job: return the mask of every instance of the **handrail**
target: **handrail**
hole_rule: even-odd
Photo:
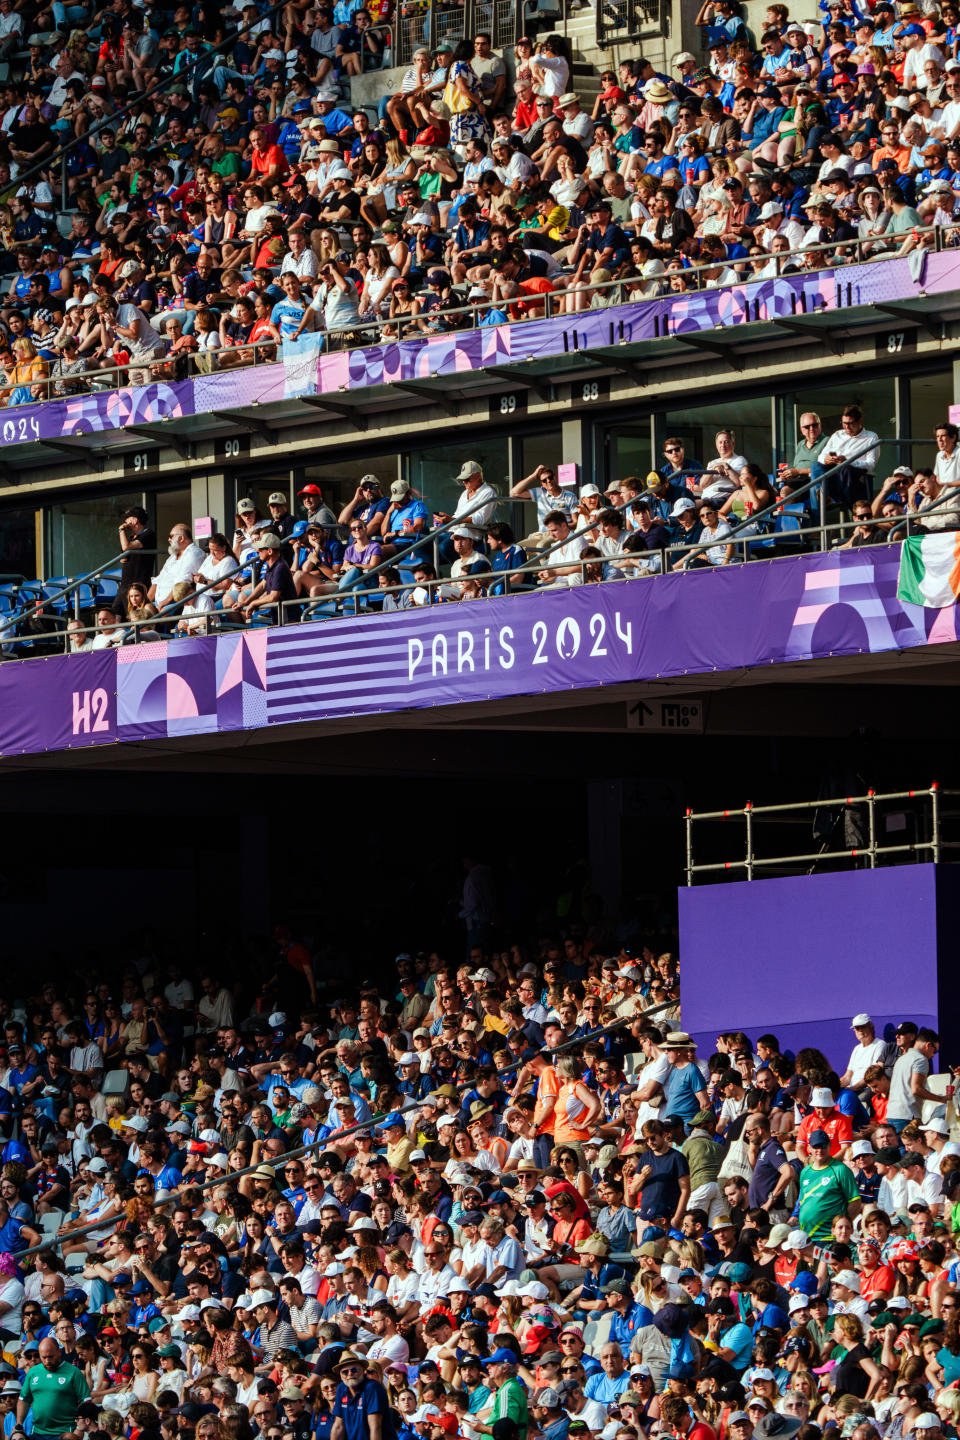
[[[691,887],[697,874],[744,871],[748,880],[753,880],[755,870],[809,864],[812,868],[823,860],[866,858],[871,869],[876,868],[877,856],[929,852],[934,863],[938,863],[945,848],[960,848],[960,842],[948,842],[941,837],[941,796],[954,793],[943,790],[935,780],[928,788],[889,792],[869,790],[864,794],[758,806],[748,801],[743,807],[720,811],[696,812],[688,806],[684,815],[686,838],[686,884]],[[810,853],[758,857],[755,850],[754,820],[767,816],[850,808],[858,805],[867,807],[868,837],[866,844],[844,849],[825,849]],[[931,839],[885,845],[877,840],[876,804],[929,798],[931,809]],[[694,863],[693,826],[698,821],[724,821],[741,818],[745,821],[745,851],[743,859]]]
[[[826,492],[822,483],[843,468],[884,444],[903,445],[928,442],[919,442],[909,439],[894,441],[878,438],[876,443],[872,442],[806,482],[792,491],[787,500],[777,498],[767,506],[742,521],[720,540],[688,547],[691,557],[702,550],[713,548],[720,543],[736,543],[738,536],[744,539],[764,539],[762,535],[744,533],[750,528],[755,526],[757,521],[772,516],[786,504],[792,504],[809,494],[813,486],[820,486],[820,506],[821,522],[819,528],[824,532],[826,528],[825,515],[826,506],[825,501]]]
[[[888,543],[892,543],[899,531],[905,528],[908,537],[913,533],[911,526],[918,522],[922,525],[922,517],[938,510],[948,501],[960,502],[960,486],[953,484],[944,484],[940,494],[928,503],[918,507],[915,511],[906,514],[895,521],[887,538]]]
[[[374,596],[403,595],[421,586],[432,593],[459,583],[461,579],[475,579],[489,599],[491,590],[502,586],[502,595],[535,593],[541,586],[517,586],[517,580],[527,576],[537,579],[541,571],[553,568],[545,562],[549,556],[596,524],[570,530],[568,536],[535,553],[530,563],[507,570],[460,577],[441,576],[421,582],[411,581],[385,587],[370,587],[369,580],[396,566],[401,557],[436,542],[438,538],[466,521],[477,510],[489,505],[489,500],[480,500],[461,515],[417,538],[402,550],[375,566],[349,587],[318,596],[300,596],[288,602],[266,602],[256,608],[265,612],[276,611],[277,624],[283,624],[287,614],[299,614],[305,620],[323,617],[328,606],[343,607],[336,619],[348,613],[345,607],[352,602],[354,615],[360,614],[360,605]],[[702,539],[692,546],[679,540],[646,553],[623,550],[579,560],[582,584],[591,566],[612,564],[623,572],[602,582],[611,583],[640,578],[651,578],[657,573],[668,573],[667,556],[684,560],[684,572],[697,556],[725,545],[744,546],[743,560],[735,563],[747,563],[751,544],[760,546],[777,538],[771,531],[755,532],[756,521],[774,514],[805,496],[814,485],[820,485],[839,469],[881,445],[909,446],[927,442],[910,437],[890,441],[879,437],[876,447],[872,442],[795,490],[788,499],[776,499],[769,505],[740,521],[724,535]],[[120,627],[133,630],[135,643],[139,630],[163,626],[181,615],[182,607],[215,589],[222,581],[214,580],[194,590],[178,602],[169,602],[146,621],[120,621]],[[827,523],[822,512],[820,522],[783,532],[785,544],[817,534],[825,551],[827,535],[853,530],[850,520]],[[188,616],[205,635],[211,628],[235,623],[231,612],[213,609]],[[885,522],[876,517],[871,523],[879,530],[902,527],[903,521]],[[636,502],[627,501],[601,508],[622,513]],[[29,638],[37,641],[57,635],[61,630],[51,630]],[[960,501],[960,494],[950,494],[948,490],[937,502]],[[71,582],[61,595],[87,582],[88,576]],[[659,572],[645,566],[659,555],[662,568]],[[72,632],[87,634],[102,633],[94,625]],[[626,566],[617,563],[626,561],[635,573],[626,574]],[[497,505],[505,498],[497,496]],[[112,561],[102,568],[112,568]]]
[[[564,1041],[551,1051],[544,1048],[538,1053],[556,1056],[597,1038],[611,1034],[636,1020],[674,1008],[677,1002],[669,1000],[630,1016],[623,1016],[605,1026],[598,1027],[587,1034]],[[271,1168],[281,1168],[292,1159],[335,1148],[339,1141],[361,1131],[370,1131],[387,1112],[376,1112],[365,1122],[355,1124],[336,1133],[336,1138],[330,1137],[284,1152],[280,1164]],[[98,1220],[72,1230],[64,1237],[55,1236],[36,1246],[14,1252],[19,1262],[30,1255],[57,1249],[65,1239],[69,1242],[118,1223],[122,1215]],[[231,1184],[240,1179],[255,1173],[267,1161],[259,1162],[214,1180],[188,1182],[162,1200],[154,1202],[155,1211],[176,1203],[186,1189],[206,1190]],[[406,1115],[420,1109],[420,1101],[399,1106],[395,1113]],[[521,1070],[527,1061],[515,1061],[500,1070],[501,1075]],[[455,1086],[456,1094],[461,1095],[473,1088],[475,1082],[471,1080]]]
[[[122,551],[119,555],[102,564],[84,576],[72,579],[64,588],[50,595],[44,594],[41,608],[53,603],[95,579],[99,579],[103,573],[122,563],[129,555],[130,551]],[[13,626],[21,622],[25,612],[21,611],[15,616],[0,624],[0,637]],[[144,550],[140,548],[135,554],[157,555],[164,552],[158,550]]]
[[[396,568],[401,557],[423,547],[428,544],[435,544],[438,537],[465,523],[469,516],[491,504],[490,499],[484,499],[442,525],[423,533],[412,542],[387,559],[380,562],[370,570],[364,572],[364,580],[370,579],[388,568]],[[495,494],[494,508],[504,501],[504,497]],[[353,586],[341,593],[350,594],[357,588]],[[312,597],[316,600],[321,600],[326,597]],[[409,493],[413,495],[412,488]]]
[[[432,593],[457,585],[466,579],[476,580],[487,598],[536,593],[543,587],[515,585],[518,577],[536,577],[542,569],[543,550],[530,564],[503,571],[485,571],[455,579],[448,576],[368,589],[360,580],[349,589],[323,596],[302,596],[290,601],[266,603],[259,608],[266,612],[277,611],[277,624],[283,624],[285,615],[301,612],[303,620],[331,620],[360,613],[359,602],[373,598],[405,595],[421,587]],[[623,569],[615,576],[603,580],[604,585],[654,576],[659,572],[640,568],[654,556],[688,555],[693,547],[675,543],[646,554],[624,550],[578,560],[583,584],[590,566],[633,562],[633,574]],[[118,620],[116,629],[126,632],[115,642],[122,646],[139,643],[139,632],[164,629],[191,597],[186,597],[144,620]],[[190,636],[207,635],[213,630],[245,628],[243,621],[235,621],[230,611],[211,609],[184,616],[191,624]],[[95,636],[103,633],[102,628],[94,624],[69,631],[56,629],[30,637],[33,642],[63,637],[65,654],[72,654],[69,641],[76,635]],[[827,532],[850,532],[851,521],[838,521],[823,527],[818,525],[789,531],[783,537],[786,541]],[[342,610],[338,615],[325,615],[326,607],[344,605],[351,600],[355,602],[353,611]],[[727,535],[712,542],[704,542],[704,548],[715,548],[730,542]],[[747,545],[754,539],[776,539],[768,535],[748,538]],[[505,587],[498,595],[492,592],[500,586]],[[885,522],[878,520],[875,526],[882,529]],[[30,657],[10,656],[13,660]],[[380,612],[365,610],[369,615]]]

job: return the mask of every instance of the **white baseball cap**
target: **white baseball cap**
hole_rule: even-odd
[[[799,1294],[791,1297],[788,1307],[788,1313],[793,1314],[809,1307],[809,1297]]]
[[[935,1117],[926,1122],[922,1122],[920,1127],[922,1132],[932,1132],[945,1137],[949,1135],[949,1127],[943,1118]]]
[[[850,1152],[851,1158],[856,1158],[866,1155],[873,1155],[876,1153],[873,1146],[869,1140],[861,1140],[854,1143]]]
[[[798,1228],[790,1232],[783,1244],[781,1248],[788,1250],[797,1250],[805,1248],[811,1244],[809,1236],[806,1232]]]
[[[859,1028],[872,1024],[871,1016],[865,1012],[861,1012],[854,1016],[851,1022],[851,1028]]]
[[[860,1278],[855,1271],[849,1269],[845,1269],[838,1272],[834,1275],[832,1283],[841,1285],[860,1294]]]

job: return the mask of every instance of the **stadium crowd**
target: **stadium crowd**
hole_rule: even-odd
[[[155,638],[160,631],[196,634],[223,623],[276,623],[360,608],[384,611],[639,577],[692,567],[727,565],[755,547],[798,537],[777,530],[777,520],[816,527],[822,487],[829,514],[849,516],[828,539],[838,549],[884,544],[907,524],[920,535],[958,528],[960,509],[952,498],[960,481],[960,430],[948,421],[936,427],[934,464],[922,467],[898,466],[884,480],[879,479],[880,441],[855,403],[843,408],[840,428],[828,435],[817,412],[803,412],[794,457],[771,476],[737,452],[735,430],[722,426],[715,434],[716,455],[701,462],[676,435],[665,439],[661,469],[610,483],[604,493],[592,482],[577,488],[560,482],[558,467],[541,464],[511,487],[507,499],[536,507],[531,532],[518,541],[509,523],[495,519],[501,500],[477,461],[466,461],[454,479],[461,488],[453,515],[435,509],[403,479],[385,488],[374,473],[362,477],[352,497],[336,513],[325,504],[321,487],[307,483],[296,497],[299,515],[284,492],[271,492],[265,516],[249,497],[238,501],[232,537],[217,531],[202,549],[185,523],[172,525],[164,551],[143,507],[130,505],[121,516],[119,540],[124,556],[115,597],[102,599],[91,627],[76,618],[65,623],[72,654]]]
[[[601,73],[601,92],[590,108],[571,87],[569,48],[558,34],[524,37],[504,59],[481,30],[452,46],[417,48],[399,81],[390,79],[389,1],[181,6],[0,0],[0,55],[12,68],[0,121],[0,259],[12,281],[1,310],[6,405],[83,390],[272,358],[306,331],[324,331],[324,343],[447,330],[472,321],[500,323],[552,309],[560,313],[822,265],[825,244],[842,258],[887,258],[952,238],[960,185],[960,66],[955,2],[829,0],[817,21],[797,21],[782,2],[768,5],[759,34],[749,33],[734,0],[706,0],[699,16],[708,64],[683,51],[662,74],[641,56]],[[350,104],[351,78],[371,69],[385,78],[377,106]],[[58,225],[61,182],[65,181],[73,219]]]
[[[152,1440],[436,1440],[691,1437],[695,1440],[893,1440],[955,1437],[960,1416],[959,1149],[952,1098],[930,1079],[939,1037],[909,1020],[879,1036],[866,1012],[852,1018],[850,1051],[833,1064],[815,1047],[783,1052],[774,1034],[722,1033],[708,1057],[680,1027],[680,974],[673,954],[591,942],[579,928],[501,952],[490,943],[490,872],[471,861],[462,893],[468,962],[401,953],[385,984],[366,977],[336,997],[322,989],[309,946],[281,927],[257,990],[147,959],[105,983],[94,973],[3,1001],[0,1059],[0,1369],[3,1436]]]

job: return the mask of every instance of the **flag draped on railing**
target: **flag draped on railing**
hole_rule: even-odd
[[[943,608],[955,604],[960,594],[960,530],[907,538],[902,544],[897,594],[899,600],[931,608]]]

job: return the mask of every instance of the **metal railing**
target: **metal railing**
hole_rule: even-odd
[[[620,42],[628,42],[655,35],[666,35],[670,12],[664,0],[595,0],[596,16],[596,38],[598,46],[607,47]]]
[[[164,552],[139,548],[134,551],[123,551],[81,577],[72,578],[59,589],[48,592],[45,582],[22,580],[27,603],[18,613],[7,618],[0,625],[0,637],[20,625],[31,612],[44,612],[69,596],[73,595],[74,618],[79,619],[83,608],[90,608],[80,603],[84,586],[92,591],[92,604],[96,605],[95,585],[105,574],[120,567],[131,555],[157,555]],[[31,641],[45,638],[42,632],[30,636]]]
[[[499,50],[513,47],[525,32],[524,27],[536,0],[402,0],[395,22],[393,65],[409,64],[416,49],[421,46],[429,46],[434,51],[441,42],[454,47],[465,38],[472,38],[477,31],[490,33],[492,49]],[[557,10],[558,18],[563,12],[559,4]]]
[[[578,313],[600,307],[614,311],[620,306],[653,303],[669,298],[674,280],[682,281],[684,292],[742,287],[760,278],[747,272],[750,266],[769,269],[777,276],[787,274],[799,255],[824,262],[803,267],[803,274],[874,259],[877,240],[812,245],[764,259],[700,264],[656,277],[656,285],[667,287],[663,294],[638,294],[650,284],[639,275],[599,282],[581,281],[562,289],[533,296],[520,296],[402,315],[359,319],[338,329],[320,331],[322,350],[358,350],[389,340],[420,339],[465,328],[475,329],[491,323],[490,311],[495,308],[511,326],[567,313],[573,320]],[[171,356],[159,353],[153,358],[99,366],[73,377],[45,377],[30,384],[42,392],[26,404],[57,398],[54,387],[63,383],[71,394],[122,388],[130,383],[131,370],[144,378],[138,384],[273,363],[283,356],[282,343],[271,337],[214,350]],[[960,244],[960,221],[957,226],[919,228],[915,235],[930,238],[933,254]],[[822,312],[825,306],[808,313],[805,295],[793,295],[793,315]],[[587,302],[578,310],[565,310],[566,297],[574,293]],[[743,323],[763,319],[759,297],[752,315],[748,306]],[[717,271],[729,271],[733,278],[711,283]],[[611,312],[612,344],[617,321]],[[671,336],[667,325],[660,339]]]
[[[219,1187],[232,1186],[240,1179],[254,1175],[263,1164],[279,1170],[292,1159],[309,1157],[334,1148],[342,1140],[362,1131],[368,1132],[382,1120],[387,1112],[376,1112],[366,1121],[347,1127],[333,1135],[284,1152],[275,1165],[263,1160],[214,1180],[187,1181],[167,1197],[155,1202],[154,1211],[177,1205],[179,1196],[188,1188],[203,1192]],[[639,1014],[621,1017],[607,1025],[598,1027],[584,1035],[564,1041],[551,1051],[543,1049],[540,1053],[556,1056],[629,1026],[637,1019],[650,1017],[675,1008],[677,1000],[670,1000],[645,1009]],[[111,1230],[126,1217],[122,1209],[117,1216],[109,1216],[71,1230],[64,1237],[52,1236],[35,1246],[15,1251],[18,1262],[33,1254],[60,1250],[64,1243],[71,1244],[82,1237],[102,1233],[105,1227]],[[420,1110],[420,1101],[414,1101],[398,1107],[395,1113],[405,1116]],[[527,1061],[516,1061],[504,1067],[500,1073],[504,1075],[522,1070]],[[474,1088],[475,1081],[471,1080],[454,1086],[458,1097]]]
[[[508,318],[497,323],[515,325],[568,313],[573,319],[579,311],[564,311],[557,308],[572,291],[588,299],[582,310],[592,310],[594,297],[612,311],[621,306],[666,300],[671,293],[647,295],[635,293],[650,283],[638,275],[610,281],[579,282],[572,287],[529,297],[517,297],[420,312],[416,314],[358,320],[339,329],[321,331],[321,345],[328,350],[360,350],[384,340],[413,340],[464,328],[475,329],[489,323],[489,311],[494,307]],[[55,385],[62,382],[73,396],[89,390],[120,389],[130,383],[130,371],[145,377],[136,383],[189,378],[202,374],[272,363],[282,355],[282,343],[271,337],[205,351],[189,351],[177,357],[159,353],[148,359],[103,366],[67,378],[48,376],[29,384],[47,393],[33,397],[32,404],[56,398]],[[804,274],[843,265],[863,264],[876,240],[845,240],[765,257],[761,268],[771,268],[779,275],[801,255],[822,259],[823,265],[805,265]],[[749,284],[758,276],[737,272],[738,266],[754,265],[753,260],[716,264],[692,265],[658,277],[658,284],[670,285],[674,275],[681,276],[684,287],[698,292],[700,279],[723,268],[735,277],[707,288],[730,289]],[[934,254],[960,243],[960,224],[952,227],[928,226],[916,234],[930,238]],[[793,295],[793,315],[806,314],[806,296]],[[759,299],[753,316],[748,309],[744,321],[761,320]],[[667,327],[662,338],[670,338]]]
[[[588,533],[600,524],[570,529],[567,536],[536,552],[528,563],[508,569],[483,571],[456,577],[440,575],[439,542],[491,502],[483,498],[455,518],[415,538],[346,587],[322,594],[254,605],[255,623],[280,625],[303,621],[327,621],[463,599],[487,599],[534,594],[549,585],[610,584],[683,572],[707,564],[745,564],[755,559],[782,560],[851,537],[860,523],[847,519],[828,521],[827,483],[840,469],[878,446],[871,442],[846,460],[799,486],[786,500],[779,498],[733,525],[727,533],[715,536],[706,531],[697,542],[674,541],[646,551],[619,550],[562,562],[567,570],[573,567],[572,578],[559,575],[550,581],[550,557],[579,537],[589,546]],[[232,610],[204,609],[183,613],[185,607],[219,589],[222,581],[211,581],[144,621],[120,620],[111,628],[113,643],[125,645],[161,634],[203,635],[248,623]],[[888,543],[895,543],[915,525],[923,526],[926,515],[953,505],[956,524],[948,528],[960,528],[960,497],[954,487],[945,487],[940,496],[902,519],[875,518],[869,522]],[[765,528],[765,522],[791,510],[817,486],[819,516],[809,526],[797,525],[780,531]],[[436,576],[383,586],[379,580],[389,569],[410,569],[413,557],[430,551]],[[71,637],[104,636],[102,626],[75,627],[68,634],[60,621],[52,630],[29,636],[30,645],[46,642],[48,649],[62,639],[64,654],[71,653]],[[63,598],[117,563],[115,559],[89,575],[73,581],[53,598]],[[909,437],[877,443],[908,448],[924,442]],[[628,501],[602,508],[623,513],[636,502]],[[20,615],[0,626],[0,637],[24,618]],[[733,546],[733,557],[718,561],[715,553]],[[8,653],[7,659],[31,658],[26,654]],[[419,589],[426,593],[426,601],[413,598]],[[393,603],[382,609],[388,596]]]
[[[366,73],[383,68],[390,68],[397,62],[393,59],[394,41],[394,22],[382,21],[368,26],[363,35],[376,35],[381,41],[383,48],[377,64],[372,63],[369,59],[367,49],[362,45],[359,53],[361,73]]]
[[[944,801],[958,798],[960,791],[943,790],[936,781],[927,788],[897,792],[879,792],[869,789],[861,794],[762,806],[748,802],[740,808],[703,812],[685,810],[687,887],[694,885],[696,876],[705,875],[752,880],[760,873],[788,873],[800,869],[809,874],[826,862],[847,862],[855,868],[876,868],[878,861],[893,857],[939,862],[945,849],[960,849],[960,838],[952,839],[943,834],[945,821],[960,819],[960,808],[945,809]],[[744,825],[742,857],[703,862],[694,858],[694,826],[712,822],[726,827],[740,820]],[[765,854],[758,851],[758,828],[764,824],[800,824],[825,833],[818,850]],[[840,822],[859,831],[862,836],[855,845],[835,846],[832,839]],[[913,824],[916,838],[887,840],[883,836],[905,834]]]

